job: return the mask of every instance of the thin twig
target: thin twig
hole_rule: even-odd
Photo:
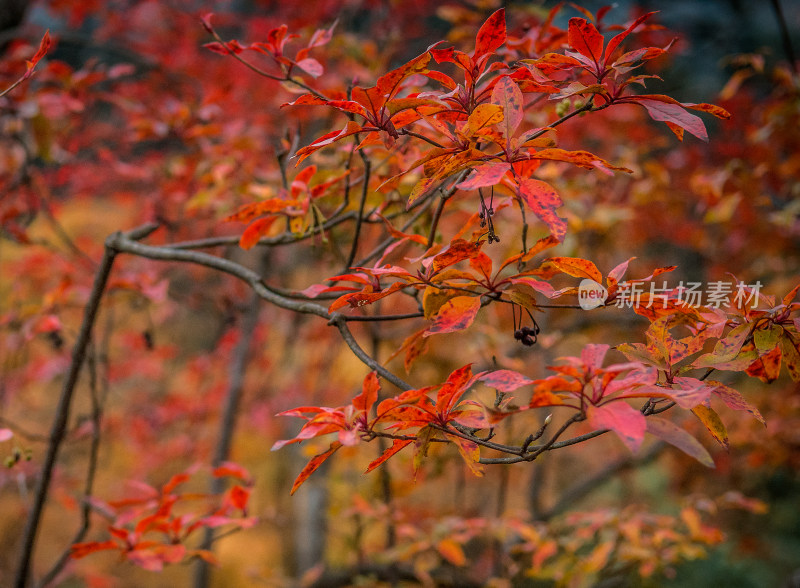
[[[772,4],[778,23],[781,34],[782,41],[785,53],[790,66],[795,75],[800,75],[800,72],[793,48],[791,37],[781,5],[779,0],[772,0]]]
[[[445,146],[430,138],[416,132],[406,129],[402,129],[397,132],[402,135],[406,135],[417,138],[426,142],[440,149],[446,149]]]
[[[43,588],[49,585],[61,571],[69,560],[72,545],[83,541],[90,527],[92,507],[89,499],[92,495],[97,471],[97,467],[101,437],[101,431],[103,412],[103,403],[99,389],[97,372],[98,366],[97,349],[92,344],[92,350],[88,358],[90,387],[92,432],[90,449],[82,499],[80,516],[81,520],[79,527],[69,544],[51,568],[37,584],[38,588]],[[104,343],[108,343],[106,338]]]
[[[369,190],[369,184],[371,169],[371,162],[364,154],[362,150],[360,153],[364,167],[364,177],[361,196],[356,220],[356,224],[350,251],[343,271],[347,271],[352,265],[356,255],[361,231],[364,218],[364,211]]]
[[[427,241],[427,244],[430,249],[434,244],[439,222],[441,218],[445,206],[448,199],[444,194],[441,193],[438,204],[434,212],[430,230]]]

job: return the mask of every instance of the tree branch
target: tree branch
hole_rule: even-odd
[[[98,268],[77,339],[73,347],[72,358],[62,389],[51,428],[49,445],[35,493],[34,501],[25,525],[14,586],[18,588],[25,588],[28,582],[33,554],[39,527],[60,447],[64,439],[67,428],[72,400],[91,338],[92,331],[117,252],[112,243],[115,237],[123,238],[121,233],[116,233],[107,239],[103,257]],[[132,239],[143,238],[156,229],[155,225],[145,225],[126,234],[123,239],[136,243]]]

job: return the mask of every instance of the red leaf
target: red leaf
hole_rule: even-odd
[[[650,417],[646,419],[647,432],[680,449],[690,456],[694,458],[702,464],[713,469],[715,465],[712,457],[699,441],[687,432],[670,421],[657,417]]]
[[[510,392],[520,387],[533,383],[533,381],[513,370],[502,369],[493,371],[476,378],[485,384],[502,392]]]
[[[228,492],[228,499],[231,505],[238,509],[243,511],[246,509],[250,494],[250,490],[238,485],[233,485]]]
[[[321,76],[324,71],[322,66],[316,59],[310,58],[305,58],[297,62],[297,66],[310,75],[315,78]]]
[[[223,43],[218,42],[214,41],[214,42],[207,43],[202,46],[207,49],[213,52],[223,55],[228,56],[230,52]]]
[[[190,474],[183,472],[185,473],[176,474],[162,487],[161,491],[164,496],[171,494],[177,487],[190,479]]]
[[[242,466],[236,463],[227,461],[223,463],[213,470],[213,476],[218,478],[223,477],[233,477],[241,480],[246,483],[249,483],[252,479],[248,470]]]
[[[30,77],[32,74],[34,68],[45,55],[51,46],[51,37],[50,39],[49,28],[45,33],[41,41],[37,51],[30,61],[26,61],[27,69],[23,79]]]
[[[609,41],[605,51],[605,59],[604,57],[605,64],[608,64],[613,54],[618,47],[630,33],[634,31],[642,22],[652,16],[656,12],[651,12],[641,16],[635,21],[624,31],[616,35]]]
[[[680,127],[704,141],[708,143],[708,136],[704,123],[698,116],[688,113],[680,104],[674,103],[670,103],[655,99],[646,98],[641,96],[637,96],[630,99],[644,106],[653,120],[671,123]]]
[[[414,441],[413,439],[395,439],[392,445],[384,451],[380,457],[370,463],[364,473],[368,473],[389,459]]]
[[[597,30],[593,24],[582,18],[575,17],[570,19],[568,29],[568,42],[570,46],[584,56],[590,59],[596,64],[600,64],[603,51],[604,38]]]
[[[518,178],[518,194],[528,206],[547,226],[553,236],[560,242],[564,239],[567,229],[567,223],[565,219],[557,215],[556,209],[564,203],[553,188],[547,182],[530,178]]]
[[[476,39],[476,46],[472,58],[476,62],[485,55],[492,53],[505,43],[506,37],[505,10],[501,8],[491,15],[481,27],[478,32]]]
[[[687,409],[693,408],[699,404],[706,403],[711,393],[712,389],[709,383],[694,378],[686,377],[675,377],[674,382],[680,388],[671,390],[669,393],[674,401],[682,408]]]
[[[362,393],[357,396],[353,399],[353,406],[358,410],[368,412],[377,400],[380,389],[380,384],[375,372],[370,372],[366,377],[363,383]]]
[[[434,334],[454,332],[465,329],[471,325],[475,318],[481,306],[480,296],[459,296],[450,300],[443,305],[437,314],[433,323],[425,332],[423,336],[427,337]]]
[[[211,23],[211,19],[214,15],[214,12],[209,12],[201,17],[201,21],[205,30],[209,33],[213,34],[213,27]]]
[[[357,133],[364,132],[365,129],[353,121],[348,121],[344,129],[340,131],[333,131],[322,136],[317,139],[311,144],[298,150],[296,156],[298,159],[297,165],[314,152],[335,142]],[[367,130],[376,130],[371,127]]]
[[[508,142],[515,132],[523,118],[523,95],[516,83],[507,76],[504,76],[498,80],[493,88],[491,102],[500,106],[503,108],[504,119],[501,127],[503,134]]]
[[[748,412],[760,422],[766,426],[766,421],[758,409],[745,400],[743,396],[736,390],[718,381],[708,380],[707,384],[714,387],[712,392],[719,398],[730,408],[734,410]]]
[[[637,452],[642,443],[647,425],[645,417],[641,412],[624,402],[611,402],[600,406],[588,405],[586,412],[588,423],[596,429],[609,429],[616,433],[627,447],[633,452]]]
[[[72,544],[70,551],[70,557],[76,559],[82,558],[98,551],[113,549],[119,549],[119,546],[113,540],[108,540],[103,542],[95,542],[97,541]]]
[[[510,280],[512,284],[519,284],[527,286],[551,299],[559,297],[563,292],[562,290],[556,291],[549,282],[534,279],[534,278],[525,277],[521,278],[513,278]]]
[[[462,190],[471,190],[483,187],[492,186],[498,184],[511,167],[509,163],[501,162],[503,163],[494,163],[482,165],[473,168],[472,172],[468,179],[455,186]]]
[[[292,488],[290,494],[294,494],[297,489],[304,483],[313,472],[317,469],[334,453],[343,445],[339,441],[333,441],[330,446],[329,449],[322,453],[317,455],[310,460],[295,480]]]
[[[427,66],[431,58],[430,52],[425,52],[402,66],[385,74],[378,79],[376,85],[377,90],[382,94],[390,98],[397,93],[401,82],[411,75],[427,72]]]
[[[607,344],[586,344],[581,352],[581,362],[593,372],[601,369],[606,355],[611,347]]]
[[[637,258],[631,257],[626,261],[621,263],[616,266],[608,273],[607,280],[607,284],[610,290],[614,285],[619,284],[619,280],[623,277],[627,270],[629,263]]]
[[[472,378],[471,363],[452,372],[446,381],[439,390],[437,394],[437,408],[440,414],[445,414],[451,410],[464,393],[467,386]]]

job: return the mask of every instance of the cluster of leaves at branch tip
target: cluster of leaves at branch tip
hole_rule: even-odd
[[[452,189],[467,192],[490,188],[507,200],[487,207],[481,192],[481,207],[470,222],[489,229],[489,242],[498,241],[490,225],[493,216],[516,200],[523,203],[541,220],[550,233],[531,248],[509,258],[497,267],[482,249],[485,240],[466,240],[467,227],[444,246],[385,224],[398,245],[408,243],[423,247],[417,271],[379,262],[372,267],[352,267],[349,273],[331,276],[332,286],[316,285],[302,292],[310,297],[346,291],[329,306],[329,313],[348,307],[356,309],[410,289],[421,290],[424,314],[431,324],[408,337],[398,352],[406,352],[406,370],[423,351],[425,337],[466,330],[473,324],[485,302],[500,298],[529,311],[540,307],[531,293],[554,299],[577,294],[575,286],[556,290],[548,281],[558,273],[606,284],[608,306],[616,300],[621,286],[647,282],[675,266],[658,268],[645,278],[623,281],[630,259],[613,268],[605,278],[591,260],[553,256],[533,268],[524,268],[536,255],[563,242],[568,222],[556,212],[563,202],[551,185],[534,177],[542,161],[562,162],[608,174],[631,171],[588,152],[558,150],[546,136],[553,128],[533,128],[521,133],[527,94],[544,94],[559,100],[561,119],[621,105],[640,105],[655,120],[664,121],[681,141],[685,130],[704,141],[708,139],[702,120],[688,110],[707,112],[724,119],[731,115],[715,105],[682,103],[662,94],[631,94],[631,88],[654,76],[631,75],[636,68],[668,51],[671,45],[621,52],[621,44],[654,14],[644,14],[607,42],[592,22],[582,18],[570,18],[567,34],[569,50],[511,64],[491,59],[506,40],[505,15],[501,8],[480,27],[472,54],[435,44],[418,57],[379,78],[375,86],[354,88],[350,99],[305,94],[290,104],[328,106],[350,116],[344,130],[329,132],[298,151],[298,164],[317,151],[352,136],[360,137],[356,150],[380,143],[390,149],[402,135],[434,146],[390,181],[423,170],[408,196],[407,207],[414,207],[456,176]],[[749,313],[738,327],[736,317],[710,309],[680,307],[675,294],[659,308],[646,294],[633,310],[651,320],[648,345],[628,344],[616,347],[631,361],[602,367],[609,345],[587,345],[581,356],[549,368],[557,374],[536,381],[506,369],[472,375],[470,365],[454,371],[444,384],[407,391],[380,404],[375,416],[369,416],[378,384],[376,375],[371,373],[352,405],[335,408],[303,407],[280,414],[307,419],[299,435],[274,447],[334,432],[338,437],[327,450],[313,458],[297,478],[293,491],[338,448],[381,436],[393,439],[393,445],[367,469],[371,470],[411,445],[415,473],[433,441],[454,443],[470,470],[482,474],[481,449],[503,450],[525,459],[531,449],[492,444],[476,432],[524,410],[553,406],[569,407],[598,431],[611,430],[633,451],[638,451],[647,433],[670,443],[711,468],[715,464],[709,453],[690,433],[654,414],[668,403],[692,411],[725,448],[728,440],[709,401],[714,396],[735,410],[746,410],[761,420],[759,412],[732,389],[719,382],[682,375],[692,368],[747,369],[750,374],[775,378],[774,358],[783,327],[775,325],[775,311]],[[470,400],[455,404],[479,380],[506,394],[524,386],[534,386],[528,402],[515,406],[510,395],[499,406],[487,407]],[[515,328],[514,338],[529,347],[535,343],[540,330],[534,325]],[[463,82],[430,68],[432,62],[452,64],[463,76]],[[423,78],[444,86],[443,90],[408,91]],[[795,308],[796,289],[785,298],[783,325]],[[703,355],[703,344],[716,338],[719,349]],[[689,329],[690,336],[675,340],[671,332],[680,328]],[[628,403],[637,399],[647,400],[641,410]],[[795,361],[789,361],[789,372],[796,376]],[[470,269],[453,269],[463,261]]]

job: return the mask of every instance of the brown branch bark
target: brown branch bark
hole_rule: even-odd
[[[63,384],[50,433],[48,448],[34,495],[34,500],[24,528],[14,586],[18,588],[24,588],[28,584],[37,535],[59,451],[67,430],[71,405],[74,393],[91,339],[91,335],[108,279],[112,269],[117,252],[111,243],[118,236],[122,237],[122,233],[116,233],[107,240],[103,257],[98,268],[77,339],[73,348],[71,363]],[[145,225],[126,234],[124,238],[132,242],[145,237],[158,227],[154,225]]]

